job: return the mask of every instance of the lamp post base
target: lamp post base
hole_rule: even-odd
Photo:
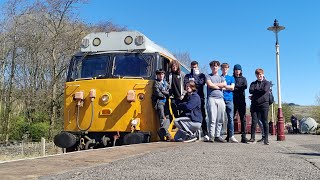
[[[285,140],[284,129],[284,124],[283,115],[282,108],[278,108],[277,119],[278,117],[277,126],[277,141],[283,141]]]

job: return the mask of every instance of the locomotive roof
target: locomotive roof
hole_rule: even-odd
[[[131,52],[135,52],[152,53],[157,52],[176,60],[173,54],[164,48],[156,44],[143,34],[137,31],[123,31],[121,32],[103,32],[91,33],[84,37],[82,41],[81,48],[81,52],[111,52],[118,51]]]

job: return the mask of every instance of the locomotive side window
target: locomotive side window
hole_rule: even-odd
[[[163,69],[165,72],[169,72],[169,66],[170,62],[169,59],[163,57]]]

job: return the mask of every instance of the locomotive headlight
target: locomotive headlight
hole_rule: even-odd
[[[142,45],[144,42],[144,37],[142,36],[136,36],[135,40],[135,44],[138,46]]]
[[[138,124],[138,120],[137,119],[133,119],[131,122],[131,126],[132,125],[136,126]]]
[[[139,123],[140,119],[138,118],[134,119],[132,119],[131,122],[132,127],[133,126],[137,126]]]
[[[111,101],[112,97],[111,94],[107,93],[103,95],[102,94],[101,99],[102,103],[106,104]]]
[[[83,48],[87,48],[89,45],[89,39],[87,38],[83,38],[85,39],[82,39],[81,45]]]
[[[101,42],[100,38],[94,38],[93,43],[94,46],[98,46],[102,43]]]
[[[131,122],[131,131],[134,132],[136,130],[140,130],[140,118],[134,118],[136,119],[132,119]]]
[[[143,101],[145,97],[144,94],[140,93],[139,95],[138,93],[138,97],[140,101]]]
[[[133,41],[133,38],[131,36],[127,36],[124,40],[124,42],[126,45],[130,45]]]

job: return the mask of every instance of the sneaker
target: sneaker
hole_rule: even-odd
[[[267,145],[269,145],[269,141],[268,140],[264,140],[264,144]]]
[[[170,136],[166,136],[166,141],[169,142],[174,142],[174,139]]]
[[[200,130],[197,130],[194,134],[194,136],[198,139],[196,140],[200,140],[200,136],[201,138],[200,134],[201,134]]]
[[[191,142],[195,142],[197,139],[197,137],[191,136],[187,137],[183,142],[187,143]]]
[[[248,139],[246,138],[242,138],[241,141],[241,143],[246,143],[247,144],[248,143]]]
[[[216,142],[226,143],[226,139],[225,141],[222,137],[215,137],[214,140]]]
[[[255,139],[250,138],[252,139],[248,140],[248,142],[253,144],[256,143]]]
[[[206,135],[202,138],[204,138],[204,142],[209,142],[210,139],[208,135]]]
[[[229,139],[228,143],[230,141],[232,143],[238,143],[237,139],[233,136],[230,138]]]
[[[224,139],[228,142],[229,142],[230,138],[228,136]]]
[[[264,140],[264,138],[261,139],[256,142],[263,142]]]

